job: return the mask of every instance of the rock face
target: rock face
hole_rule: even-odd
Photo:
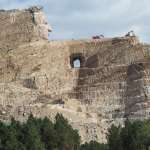
[[[32,113],[37,117],[42,117],[47,116],[53,119],[56,113],[59,112],[63,114],[69,121],[73,127],[78,129],[83,141],[96,140],[102,142],[106,142],[106,135],[108,127],[113,123],[117,125],[119,124],[123,125],[126,118],[133,120],[136,119],[146,119],[150,118],[150,46],[139,43],[137,36],[129,36],[113,38],[106,38],[83,40],[57,41],[48,41],[48,33],[50,29],[45,20],[45,18],[41,8],[34,7],[26,10],[22,10],[0,11],[0,27],[2,32],[0,34],[0,115],[0,119],[4,121],[9,121],[12,116],[19,120],[23,121],[27,119],[28,115]],[[75,68],[75,61],[81,64],[79,68]]]
[[[45,18],[43,11],[42,13],[42,8],[38,7],[33,7],[26,10],[9,10],[11,11],[0,10],[0,30],[1,28],[0,37],[0,48],[1,50],[10,48],[14,48],[16,46],[27,43],[29,42],[48,38],[48,31],[51,31],[51,29],[48,25]]]

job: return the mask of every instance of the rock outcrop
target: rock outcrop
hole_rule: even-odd
[[[48,41],[48,32],[51,30],[45,20],[45,18],[41,8],[37,7],[33,7],[25,10],[0,11],[0,27],[1,31],[0,36],[0,119],[4,121],[9,121],[12,116],[21,121],[25,121],[30,113],[37,117],[42,117],[47,116],[53,119],[56,113],[59,112],[63,114],[69,121],[73,127],[78,129],[83,141],[96,140],[102,142],[106,142],[106,135],[108,127],[113,123],[117,125],[119,124],[123,125],[126,118],[133,120],[136,119],[146,119],[150,118],[150,46],[140,43],[136,36],[130,36],[111,38],[104,38],[84,40],[56,41]],[[76,68],[73,63],[77,60],[80,62],[80,67]]]

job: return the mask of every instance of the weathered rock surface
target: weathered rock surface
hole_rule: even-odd
[[[45,18],[41,8],[35,7],[25,10],[0,11],[0,27],[2,32],[0,34],[0,120],[9,121],[12,115],[17,119],[23,121],[32,113],[37,117],[42,117],[47,116],[53,119],[57,112],[63,113],[63,114],[75,128],[78,128],[83,141],[96,140],[102,142],[106,141],[107,128],[113,123],[123,125],[125,119],[146,119],[150,118],[150,46],[139,43],[137,36],[130,36],[114,38],[104,38],[92,40],[48,41],[47,40],[50,29],[45,20]],[[81,68],[73,68],[73,60],[79,59],[81,64]]]

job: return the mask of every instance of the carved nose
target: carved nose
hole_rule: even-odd
[[[52,32],[52,28],[49,24],[48,27],[48,32]]]

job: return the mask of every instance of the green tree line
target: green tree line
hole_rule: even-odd
[[[117,127],[113,125],[109,130],[107,137],[108,144],[102,144],[95,141],[92,141],[88,143],[81,144],[81,140],[77,130],[73,129],[66,119],[60,114],[57,114],[54,123],[46,117],[43,119],[38,118],[34,118],[33,115],[30,115],[27,121],[23,123],[21,123],[12,118],[10,124],[5,124],[7,123],[0,122],[0,150],[147,150],[150,145],[150,120],[144,121],[139,121],[131,122],[127,120],[124,127],[119,126]]]
[[[113,125],[112,126],[109,130],[108,139],[108,144],[109,150],[150,150],[150,120],[141,121],[137,121],[131,122],[128,120],[126,120],[125,125],[124,127],[119,126],[117,127]]]

